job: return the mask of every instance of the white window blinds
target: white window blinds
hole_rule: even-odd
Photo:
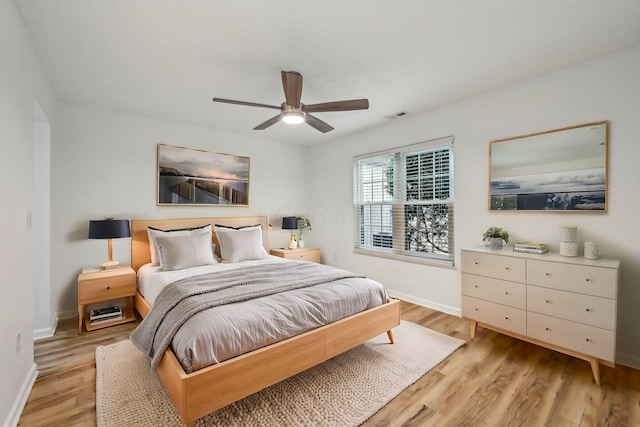
[[[448,265],[453,264],[453,155],[452,150],[453,136],[423,143],[358,157],[354,159],[354,191],[355,247],[357,251],[377,255],[443,262]]]

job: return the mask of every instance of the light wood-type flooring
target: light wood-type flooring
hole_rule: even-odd
[[[470,339],[468,323],[462,319],[408,303],[402,303],[402,318],[463,340],[467,343],[397,397],[366,422],[365,426],[640,426],[640,371],[620,366],[616,368],[601,367],[602,386],[595,386],[589,363],[480,328],[474,339]],[[40,372],[19,422],[19,426],[95,426],[95,367],[94,354],[96,346],[109,344],[126,338],[138,323],[131,323],[77,335],[77,322],[66,321],[60,324],[54,337],[35,342],[35,359]]]

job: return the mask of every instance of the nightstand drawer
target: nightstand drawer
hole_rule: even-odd
[[[287,259],[296,260],[300,260],[313,262],[320,263],[321,259],[320,248],[300,248],[291,250],[287,249],[272,249],[269,254]]]
[[[97,278],[82,281],[82,286],[79,287],[79,292],[78,299],[80,304],[85,304],[129,296],[135,294],[135,275],[121,275],[113,277]]]
[[[312,250],[310,251],[303,251],[290,253],[285,255],[286,260],[287,259],[302,260],[320,263],[320,250]]]

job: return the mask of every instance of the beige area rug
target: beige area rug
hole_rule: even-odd
[[[395,344],[391,346],[385,333],[330,360],[199,419],[196,426],[358,426],[373,415],[388,402],[434,367],[465,342],[412,323],[404,322],[394,330]],[[157,374],[150,367],[148,359],[127,340],[118,343],[96,348],[97,383],[96,399],[97,427],[146,426],[181,426],[180,420]]]

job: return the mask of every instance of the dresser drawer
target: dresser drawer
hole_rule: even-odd
[[[585,324],[613,331],[615,328],[615,323],[616,317],[615,312],[616,308],[614,300],[610,299],[534,286],[527,286],[527,310]]]
[[[462,316],[471,319],[499,328],[517,333],[522,335],[526,335],[526,311],[512,307],[507,306],[463,295],[462,298]]]
[[[523,284],[485,277],[462,272],[462,294],[489,301],[521,309],[526,309],[526,286]]]
[[[480,253],[469,251],[462,251],[462,271],[468,273],[505,280],[515,282],[525,283],[526,279],[525,259],[516,258],[514,257]]]
[[[79,288],[79,293],[78,298],[79,304],[84,304],[129,296],[135,295],[135,275],[121,275],[119,276],[111,277],[100,279],[85,280]]]
[[[534,260],[527,260],[527,283],[538,286],[563,290],[607,298],[615,299],[617,286],[617,269],[557,263],[553,262]]]
[[[527,335],[532,338],[604,360],[614,362],[615,344],[615,335],[613,331],[606,330],[590,326],[532,312],[527,312]]]

